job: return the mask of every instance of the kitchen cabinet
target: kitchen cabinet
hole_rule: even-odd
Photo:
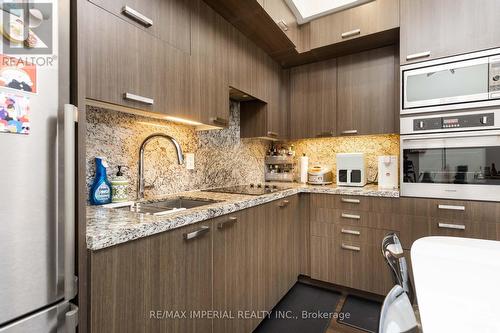
[[[211,331],[212,323],[210,319],[161,318],[163,311],[205,311],[212,307],[212,228],[209,222],[182,228],[97,251],[90,252],[90,331],[94,333],[101,332],[109,333],[116,332],[176,332],[180,333],[193,332],[205,333]]]
[[[219,15],[201,0],[195,0],[193,5],[192,40],[191,69],[190,79],[191,89],[189,93],[190,97],[190,112],[196,114],[200,122],[213,126],[220,127],[228,127],[229,113],[228,50],[230,46],[228,40],[230,25]]]
[[[85,7],[85,25],[87,30],[80,37],[85,39],[86,51],[86,98],[97,100],[119,105],[153,111],[155,100],[152,59],[152,46],[154,42],[154,37],[98,7],[88,3]]]
[[[315,49],[352,40],[377,34],[389,30],[399,28],[399,0],[376,0],[364,4],[315,19],[310,22],[310,39],[311,49]]]
[[[300,32],[295,15],[293,13],[285,2],[284,0],[263,0],[263,8],[276,23],[284,33],[292,42],[296,47],[299,45],[299,36]]]
[[[479,3],[474,1],[462,0],[401,0],[400,56],[402,63],[415,62],[461,54],[500,46],[500,36],[496,32],[500,27],[500,23],[497,15],[500,10],[500,2],[493,0],[484,0]]]
[[[126,22],[166,42],[172,46],[187,53],[190,53],[191,15],[191,5],[189,0],[134,0],[130,1],[118,0],[88,0],[91,2],[115,15]]]
[[[335,58],[327,61],[320,62],[294,67],[290,71],[290,136],[292,139],[303,138],[310,138],[328,136],[334,136],[336,132],[337,94],[337,62]]]
[[[214,309],[221,311],[230,311],[235,314],[239,311],[267,311],[273,308],[292,286],[296,282],[298,274],[298,223],[297,218],[298,196],[275,201],[218,218],[213,221],[214,239]],[[253,331],[261,321],[257,318],[245,318],[227,319],[214,319],[214,332],[242,333]]]
[[[357,134],[388,134],[397,132],[396,116],[399,112],[396,102],[396,88],[397,84],[396,75],[396,51],[394,46],[390,46],[338,58],[338,85],[337,123],[338,133],[342,135]]]
[[[266,85],[269,88],[267,92],[268,102],[257,100],[244,101],[240,102],[240,130],[241,138],[264,137],[275,139],[287,139],[289,135],[288,130],[289,121],[288,123],[289,92],[288,88],[289,74],[289,70],[277,70],[280,72],[269,71],[268,80]]]

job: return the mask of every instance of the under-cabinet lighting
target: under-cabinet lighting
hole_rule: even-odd
[[[166,116],[165,119],[166,120],[170,121],[184,124],[188,125],[197,126],[202,125],[201,123],[194,121],[177,117],[170,116]]]

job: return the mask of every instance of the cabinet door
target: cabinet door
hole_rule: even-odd
[[[292,139],[303,138],[308,138],[335,135],[336,129],[337,89],[337,63],[335,59],[325,61],[291,68],[290,77],[290,135]]]
[[[191,71],[190,79],[191,85],[190,97],[191,99],[190,105],[193,113],[198,115],[199,119],[205,124],[220,127],[225,127],[228,125],[229,113],[229,87],[227,75],[228,73],[228,45],[229,23],[226,21],[201,0],[195,0],[192,22],[192,36]]]
[[[265,306],[265,298],[264,277],[261,269],[265,256],[263,248],[259,246],[262,239],[258,231],[260,221],[265,219],[264,210],[260,207],[256,207],[218,218],[213,222],[214,236],[214,283],[213,287],[214,297],[214,310],[231,312],[236,316],[239,311],[264,311],[269,309]],[[251,332],[261,321],[257,319],[231,318],[214,319],[214,332],[241,333]]]
[[[80,36],[85,39],[86,51],[86,97],[92,99],[129,107],[133,107],[151,111],[154,106],[155,98],[153,86],[152,59],[152,46],[155,40],[151,35],[129,24],[115,16],[89,3],[86,7],[86,31]],[[126,99],[125,94],[131,94]]]
[[[264,0],[263,7],[265,10],[273,19],[286,35],[294,44],[296,47],[298,44],[298,26],[296,18],[285,2],[284,0]]]
[[[497,32],[500,28],[498,17],[500,10],[500,2],[496,0],[471,1],[467,0],[401,0],[400,54],[402,63],[413,62],[454,55],[496,47],[500,46],[500,36]]]
[[[212,307],[212,240],[210,232],[210,223],[203,223],[171,231],[90,253],[90,312],[91,332],[119,333],[128,332],[132,333],[141,332],[204,333],[211,332],[212,324],[210,319],[170,318],[162,317],[163,311],[180,311],[204,311]],[[196,237],[191,233],[202,232]],[[184,235],[188,235],[192,239],[186,240]]]
[[[365,4],[313,20],[310,24],[311,36],[311,49],[319,48],[325,46],[369,35],[399,27],[399,0],[376,0]]]
[[[189,0],[89,0],[89,1],[114,14],[126,22],[168,43],[172,46],[187,53],[190,53],[191,16],[190,18],[191,9]]]
[[[342,135],[355,134],[386,134],[395,132],[396,107],[395,102],[396,83],[395,70],[395,46],[391,46],[342,57],[338,59],[338,106],[337,117],[338,133]]]

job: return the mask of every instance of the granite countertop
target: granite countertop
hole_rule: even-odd
[[[316,193],[386,197],[399,198],[399,190],[380,190],[374,185],[368,185],[362,188],[356,188],[338,187],[334,185],[324,186],[317,186],[292,183],[281,183],[277,185],[290,188],[268,194],[258,196],[195,191],[179,193],[162,198],[177,197],[206,199],[220,201],[207,205],[161,216],[157,216],[134,213],[126,210],[114,209],[97,206],[87,206],[87,231],[86,236],[87,248],[91,250],[97,250],[169,230],[181,227],[265,203],[300,193]]]

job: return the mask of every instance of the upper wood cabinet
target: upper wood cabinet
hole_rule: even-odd
[[[310,22],[310,39],[311,49],[314,49],[373,34],[397,28],[399,27],[399,0],[375,0],[365,4],[316,19]]]
[[[230,40],[229,42],[230,24],[201,0],[193,0],[192,43],[192,50],[190,62],[190,81],[191,89],[188,93],[190,97],[190,113],[197,115],[200,122],[213,126],[222,127],[228,126],[229,116],[229,85],[228,76]]]
[[[265,10],[293,43],[297,47],[299,43],[299,27],[295,16],[292,12],[288,7],[284,0],[263,0],[263,7]]]
[[[337,126],[339,135],[360,134],[384,134],[395,133],[398,129],[396,122],[398,111],[395,103],[396,99],[397,75],[396,76],[397,58],[395,46],[390,46],[347,56],[338,58],[338,85]]]
[[[500,2],[496,0],[471,1],[467,0],[401,0],[400,54],[402,63],[413,62],[449,56],[491,48],[500,47],[500,34],[497,33],[500,28],[500,21],[497,16],[500,11]]]
[[[130,1],[120,0],[89,0],[89,1],[114,14],[131,24],[141,29],[183,51],[189,53],[190,51],[190,37],[191,5],[191,1],[187,0],[134,0]]]
[[[334,136],[336,132],[337,90],[337,63],[336,59],[331,59],[326,61],[295,67],[290,70],[290,136],[292,139],[303,138],[310,138],[328,136]]]
[[[85,17],[85,31],[79,35],[85,40],[86,98],[150,111],[154,110],[156,100],[154,85],[152,59],[153,46],[155,38],[151,35],[141,30],[92,4],[87,3]]]

